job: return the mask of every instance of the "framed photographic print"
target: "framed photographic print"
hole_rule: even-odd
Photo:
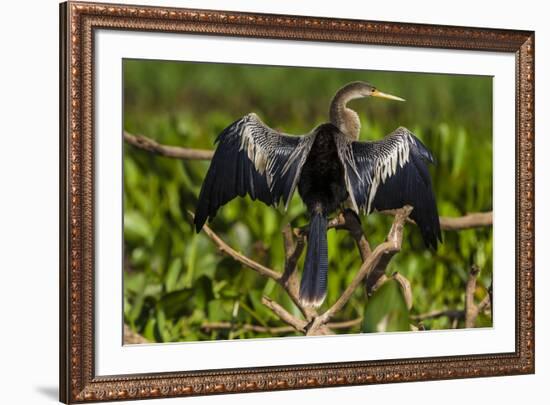
[[[61,127],[60,399],[66,403],[166,397],[534,373],[534,32],[91,3],[69,2],[60,5]]]

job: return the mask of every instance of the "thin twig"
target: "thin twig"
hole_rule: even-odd
[[[299,319],[292,315],[285,309],[279,304],[268,297],[264,296],[262,299],[262,303],[279,317],[281,320],[290,325],[297,331],[303,333],[307,322]]]
[[[411,310],[413,303],[413,295],[411,285],[409,280],[404,276],[398,272],[394,272],[392,275],[393,280],[397,281],[402,293],[405,302],[408,310]]]
[[[395,272],[389,277],[383,274],[378,279],[373,286],[367,286],[368,296],[370,296],[384,284],[390,280],[396,280],[401,290],[402,295],[405,301],[406,305],[409,310],[412,308],[413,303],[413,299],[412,288],[409,280],[399,272]]]
[[[431,311],[427,313],[415,315],[410,315],[411,320],[420,321],[442,317],[447,317],[451,319],[457,319],[462,320],[465,316],[465,310],[448,309],[450,310],[437,310]],[[487,295],[477,306],[477,312],[478,314],[490,307],[490,302]]]
[[[258,325],[248,324],[236,324],[229,322],[206,322],[201,325],[201,329],[206,331],[221,330],[238,330],[249,331],[259,333],[281,334],[286,333],[296,332],[295,328],[291,326],[284,326],[274,327]]]
[[[410,317],[412,320],[419,321],[441,317],[447,317],[451,319],[464,319],[464,310],[436,310],[427,313],[416,315],[411,315]]]
[[[216,245],[221,252],[231,257],[242,264],[264,276],[272,279],[276,281],[279,281],[281,277],[280,273],[265,266],[236,251],[221,239],[208,225],[204,224],[203,229],[205,233]]]
[[[418,315],[411,315],[411,319],[419,321],[441,317],[448,317],[452,323],[452,328],[457,328],[457,321],[464,319],[465,323],[465,328],[471,328],[475,326],[475,322],[480,313],[491,306],[491,296],[489,293],[477,304],[475,304],[475,291],[477,287],[477,280],[480,270],[477,266],[473,265],[471,268],[465,288],[465,310],[438,310]]]
[[[491,308],[491,301],[490,296],[488,293],[483,299],[477,306],[477,315],[482,312],[488,308]]]

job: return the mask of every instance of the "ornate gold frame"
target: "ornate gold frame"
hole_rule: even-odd
[[[534,373],[534,54],[534,32],[369,21],[365,21],[137,6],[68,2],[60,6],[60,128],[60,219],[60,400],[67,403],[124,399],[134,399],[350,385]],[[193,33],[233,36],[287,39],[505,52],[516,54],[516,341],[515,352],[477,355],[272,367],[132,375],[96,376],[94,369],[94,219],[93,52],[94,30],[103,28],[124,30]]]

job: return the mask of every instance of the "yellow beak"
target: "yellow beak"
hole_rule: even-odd
[[[400,101],[406,101],[405,99],[389,94],[384,93],[377,90],[374,90],[371,94],[371,96],[383,98]]]

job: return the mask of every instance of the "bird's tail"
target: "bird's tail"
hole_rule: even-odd
[[[307,252],[304,265],[304,269],[301,281],[300,290],[300,300],[303,305],[317,307],[321,305],[325,298],[327,287],[328,259],[327,234],[327,217],[321,213],[314,213],[311,220],[307,243]]]

